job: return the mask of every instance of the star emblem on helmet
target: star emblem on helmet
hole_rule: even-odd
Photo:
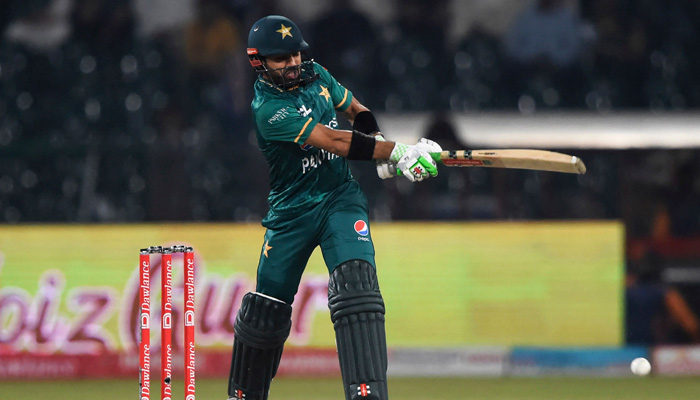
[[[330,95],[328,88],[325,87],[321,85],[321,91],[319,94],[319,96],[321,96],[325,97],[327,102],[329,101]]]
[[[291,27],[287,27],[283,24],[281,24],[281,29],[275,31],[282,34],[282,39],[283,39],[287,36],[293,37],[291,33]]]

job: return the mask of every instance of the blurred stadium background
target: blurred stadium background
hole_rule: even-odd
[[[234,315],[242,294],[253,285],[262,229],[258,222],[267,210],[267,167],[256,146],[249,111],[253,78],[245,52],[248,28],[266,14],[284,14],[299,24],[311,46],[311,55],[375,112],[387,138],[409,141],[428,136],[448,148],[543,148],[575,154],[587,162],[588,174],[581,176],[528,171],[443,168],[436,179],[415,186],[399,179],[381,181],[370,163],[353,163],[353,171],[368,195],[382,288],[387,299],[391,378],[402,398],[514,398],[688,398],[699,389],[686,378],[700,375],[700,151],[700,2],[689,0],[340,0],[0,0],[0,377],[0,389],[16,398],[35,398],[30,390],[93,392],[96,385],[111,394],[136,383],[133,300],[138,248],[156,244],[189,243],[196,248],[201,267],[198,277],[198,369],[207,398],[224,395]],[[315,254],[295,303],[295,326],[280,371],[281,390],[298,391],[297,379],[322,376],[316,385],[341,385],[325,302],[326,275],[320,256]],[[629,362],[640,355],[653,361],[654,379],[631,381]],[[404,248],[413,231],[429,229],[434,240],[420,248]],[[453,387],[453,392],[422,393],[430,385]]]

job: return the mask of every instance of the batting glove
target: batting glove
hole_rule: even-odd
[[[426,139],[423,141],[420,140],[415,146],[405,145],[397,142],[390,156],[390,160],[396,163],[397,168],[400,174],[404,176],[411,182],[421,181],[430,177],[437,176],[438,172],[436,163],[431,156],[428,148],[432,149],[435,148],[431,143],[435,143]]]

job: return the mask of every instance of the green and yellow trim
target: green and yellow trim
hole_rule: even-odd
[[[336,105],[335,106],[336,109],[338,109],[342,107],[348,98],[348,89],[345,89],[344,96],[342,100]]]
[[[311,118],[309,118],[302,128],[298,135],[297,136],[294,141],[294,143],[297,143],[302,136],[313,119]]]

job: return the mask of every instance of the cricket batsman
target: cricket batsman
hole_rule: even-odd
[[[251,105],[259,148],[267,160],[270,176],[269,211],[261,223],[266,229],[262,244],[255,291],[244,296],[237,316],[228,390],[229,400],[267,400],[291,326],[292,303],[309,258],[316,247],[320,246],[329,273],[328,306],[335,331],[338,355],[346,399],[387,400],[388,396],[386,373],[387,355],[385,332],[385,308],[377,279],[374,248],[369,225],[367,201],[358,183],[351,174],[347,160],[376,160],[379,177],[386,178],[399,174],[415,183],[437,175],[437,165],[428,152],[441,151],[440,145],[423,138],[414,146],[384,140],[374,115],[364,106],[323,67],[302,55],[309,47],[295,23],[283,16],[271,15],[258,20],[250,29],[247,52],[252,66],[259,76],[254,85],[254,98]],[[352,130],[338,130],[337,110],[352,123]]]

